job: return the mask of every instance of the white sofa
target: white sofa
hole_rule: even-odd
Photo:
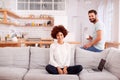
[[[0,48],[0,80],[22,80],[24,75],[25,75],[28,70],[29,58],[29,48],[25,47],[27,48]]]
[[[82,64],[84,68],[84,69],[79,75],[80,80],[120,80],[120,50],[113,48],[111,48],[107,49],[100,53],[98,51],[98,53],[82,50],[77,48],[76,53],[76,64]],[[88,69],[95,68],[97,68],[101,59],[102,58],[106,60],[105,69],[101,72],[89,72]]]
[[[78,64],[83,65],[84,69],[82,71],[79,75],[58,75],[48,74],[46,70],[45,71],[45,66],[48,64],[49,60],[49,48],[28,47],[7,47],[5,48],[0,48],[0,80],[120,80],[120,50],[114,48],[110,48],[103,51],[104,52],[97,53],[84,50],[79,48],[80,47],[74,48],[72,49],[71,54],[72,55],[71,60],[71,65]],[[107,59],[106,60],[105,69],[101,72],[88,72],[87,69],[90,69],[94,67],[97,67],[101,58]]]

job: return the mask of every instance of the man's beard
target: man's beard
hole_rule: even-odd
[[[95,23],[96,21],[96,19],[92,20],[90,20],[90,22]]]

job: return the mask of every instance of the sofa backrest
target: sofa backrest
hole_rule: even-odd
[[[7,67],[15,67],[24,68],[28,68],[29,60],[29,47],[6,47],[4,48],[0,48],[0,66]]]
[[[30,50],[31,55],[29,56],[31,56],[30,59],[30,68],[35,68],[40,69],[38,68],[43,68],[48,64],[49,60],[49,48],[43,48],[35,47],[31,47]]]
[[[35,47],[31,47],[30,52],[31,50],[30,64],[30,68],[35,68],[40,69],[41,68],[45,68],[45,66],[49,64],[49,59],[50,49],[48,48],[43,48]],[[72,49],[71,54],[72,56],[71,61],[71,65],[74,65],[74,49]]]
[[[77,46],[76,51],[75,58],[76,56],[75,61],[76,65],[82,65],[84,69],[85,68],[97,68],[99,64],[99,63],[102,58],[105,59],[108,53],[108,51],[111,49],[107,49],[101,52],[94,52],[82,49],[78,47]]]
[[[120,50],[115,48],[111,48],[108,55],[106,59],[106,63],[105,68],[109,71],[113,73],[115,75],[120,79]]]

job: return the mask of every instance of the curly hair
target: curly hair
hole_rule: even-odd
[[[51,34],[52,38],[56,39],[56,36],[58,32],[62,32],[65,38],[66,36],[68,33],[68,32],[64,27],[63,25],[57,25],[59,26],[54,26],[54,27],[51,32]]]

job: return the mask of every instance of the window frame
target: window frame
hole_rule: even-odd
[[[24,2],[17,0],[16,1],[16,10],[19,11],[66,11],[66,0],[61,0],[64,2],[56,2],[53,0],[51,1],[53,2],[44,2],[41,0],[39,1],[41,2],[30,2],[30,0],[29,0],[26,2],[22,1]],[[33,4],[34,5],[35,4],[39,4],[40,6],[40,8],[38,10],[36,6],[36,10],[34,7],[34,9],[30,9],[30,5]],[[44,4],[51,4],[52,5],[51,9],[43,9],[42,5],[46,5]],[[59,7],[58,9],[59,10],[55,9],[54,5],[58,4],[56,5],[58,5],[58,8],[60,4],[65,6],[60,9]],[[25,9],[25,6],[24,9],[19,9],[19,4],[23,5],[24,7],[24,4],[28,4]]]

